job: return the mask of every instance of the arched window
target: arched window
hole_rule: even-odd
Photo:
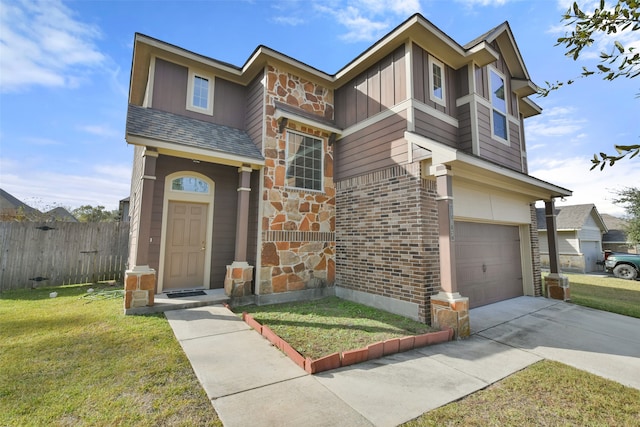
[[[209,184],[202,180],[198,178],[190,176],[184,176],[173,179],[171,182],[171,191],[178,191],[195,193],[204,194],[209,194],[210,190],[209,188]]]

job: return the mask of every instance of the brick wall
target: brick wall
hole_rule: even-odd
[[[439,290],[438,233],[435,182],[421,179],[418,163],[410,165],[396,166],[336,183],[336,284],[345,288],[418,304],[420,321],[430,323],[430,297]]]
[[[541,271],[540,252],[537,219],[535,204],[530,204],[531,217],[530,234],[531,248],[533,272],[534,296],[542,296],[542,286]]]

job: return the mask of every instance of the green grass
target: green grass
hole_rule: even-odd
[[[549,361],[541,361],[509,377],[463,399],[428,412],[402,426],[408,427],[431,426],[535,426],[638,426],[640,418],[640,391],[557,362]]]
[[[0,296],[0,426],[15,426],[24,425],[37,426],[90,425],[94,426],[133,425],[139,426],[222,425],[197,380],[164,315],[142,316],[123,316],[122,298],[99,300],[83,298],[88,287],[77,285],[47,289],[3,292]],[[58,291],[58,298],[49,298],[49,291]]]
[[[569,278],[571,302],[580,305],[633,317],[640,318],[640,281],[634,281],[619,279],[612,276],[585,275],[579,274],[566,274]]]
[[[262,324],[266,325],[303,355],[315,359],[335,352],[360,348],[372,343],[392,338],[435,331],[427,325],[403,317],[334,297],[330,297],[320,300],[264,306],[253,306],[239,307],[236,311],[246,311]]]

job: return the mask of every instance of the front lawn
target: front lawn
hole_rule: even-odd
[[[236,311],[245,311],[253,316],[259,323],[266,325],[304,356],[314,359],[345,350],[357,349],[382,340],[436,331],[427,325],[396,315],[335,297],[330,297],[319,300],[263,306],[251,306],[239,307]]]
[[[640,391],[557,362],[545,360],[533,365],[457,402],[452,403],[426,413],[402,426],[406,427],[443,426],[637,426],[640,419]]]
[[[612,276],[575,274],[563,273],[569,277],[570,290],[571,296],[571,302],[580,305],[633,317],[640,318],[640,281],[634,281],[619,279]]]
[[[49,289],[10,291],[0,294],[0,426],[36,425],[109,425],[164,426],[222,425],[191,368],[164,315],[144,316],[123,316],[123,299],[90,300],[82,298],[89,286],[76,285]],[[49,292],[58,291],[58,298],[49,298]]]

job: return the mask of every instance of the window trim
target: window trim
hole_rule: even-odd
[[[285,188],[296,189],[294,190],[313,192],[324,192],[324,162],[325,158],[324,145],[325,142],[323,138],[311,134],[295,131],[290,129],[286,129],[286,139],[285,162]],[[287,171],[289,167],[289,151],[290,147],[289,138],[291,134],[293,134],[314,139],[320,142],[321,157],[320,160],[320,189],[300,187],[288,184]]]
[[[428,56],[429,80],[428,84],[429,88],[429,99],[434,102],[443,106],[446,106],[446,70],[444,64],[433,56],[430,55]],[[433,65],[438,66],[441,70],[441,77],[442,99],[438,98],[434,93],[434,80]]]
[[[213,115],[213,106],[214,84],[214,77],[200,71],[189,69],[189,73],[188,77],[186,107],[187,110],[209,115]],[[196,77],[209,81],[207,99],[207,108],[198,107],[193,104],[194,91],[195,87],[194,82]]]
[[[509,100],[507,96],[507,81],[504,74],[493,67],[488,67],[489,74],[488,83],[489,92],[488,95],[491,108],[490,117],[491,137],[505,144],[509,145],[509,107],[508,109]],[[502,80],[504,87],[504,107],[505,111],[502,111],[494,105],[493,99],[492,80],[492,73],[494,73]],[[502,136],[495,133],[494,113],[504,116],[505,126],[505,137]]]

